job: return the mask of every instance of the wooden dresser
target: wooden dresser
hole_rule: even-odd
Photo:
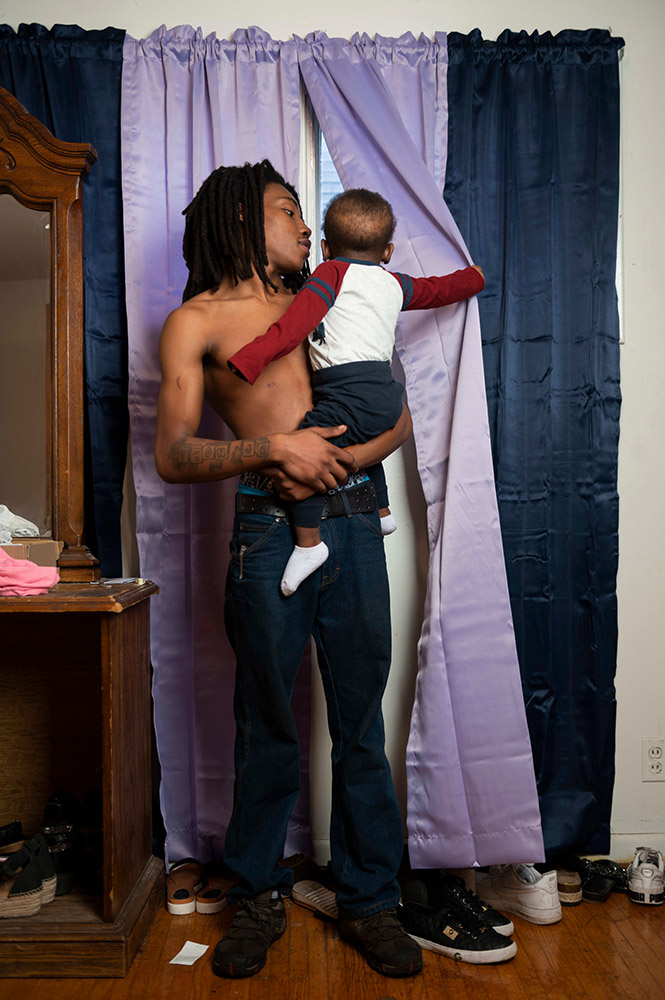
[[[152,856],[151,819],[151,737],[149,630],[149,599],[158,589],[149,581],[107,584],[102,581],[59,584],[44,596],[0,598],[0,825],[20,819],[27,837],[38,832],[47,798],[59,788],[75,795],[80,802],[88,791],[101,789],[103,804],[103,891],[98,896],[76,889],[45,906],[33,917],[0,920],[0,977],[124,977],[163,899],[163,863]]]

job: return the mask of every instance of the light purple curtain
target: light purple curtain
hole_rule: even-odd
[[[405,315],[398,332],[397,348],[405,374],[409,405],[413,416],[419,470],[427,503],[430,559],[424,624],[419,645],[419,668],[407,759],[409,851],[414,867],[459,867],[544,859],[539,810],[515,646],[495,494],[485,396],[477,302],[473,300],[430,313]],[[470,263],[468,252],[442,197],[445,162],[446,109],[445,90],[446,57],[445,36],[437,35],[434,42],[407,34],[396,40],[355,35],[351,42],[316,33],[297,40],[300,70],[343,186],[376,188],[391,201],[398,219],[393,267],[414,275],[445,273]]]
[[[213,168],[269,158],[286,179],[297,185],[300,123],[299,77],[294,43],[274,41],[257,27],[237,32],[229,42],[184,26],[168,31],[163,27],[141,42],[127,36],[124,49],[122,108],[122,150],[130,378],[129,391],[134,476],[137,496],[137,533],[142,575],[159,583],[161,595],[151,601],[155,724],[162,773],[161,802],[167,833],[167,854],[171,862],[188,855],[203,859],[221,855],[232,800],[234,723],[232,709],[234,662],[223,627],[223,597],[235,482],[191,486],[165,485],[156,474],[153,457],[156,404],[159,385],[158,338],[166,315],[180,304],[186,275],[181,249],[184,220],[181,213]],[[289,851],[309,849],[307,783],[295,811],[289,839]],[[296,714],[305,720],[300,732],[304,774],[307,770],[309,669],[305,663],[296,695]],[[205,410],[200,434],[222,439],[233,437],[212,411]]]

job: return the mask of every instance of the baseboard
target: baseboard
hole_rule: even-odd
[[[633,833],[611,834],[610,858],[615,861],[622,863],[629,863],[635,855],[636,848],[640,846],[653,848],[665,855],[665,832],[653,833]]]

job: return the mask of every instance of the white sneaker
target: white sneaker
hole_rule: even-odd
[[[661,905],[665,900],[664,883],[664,863],[662,854],[653,848],[638,847],[635,856],[628,869],[628,896],[633,902],[650,905]]]
[[[557,874],[555,870],[541,874],[530,864],[493,866],[488,873],[476,872],[476,893],[485,903],[501,911],[514,913],[533,923],[544,925],[556,923],[562,919],[562,913],[557,886]]]

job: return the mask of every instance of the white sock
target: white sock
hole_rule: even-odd
[[[382,534],[387,535],[393,533],[397,527],[397,523],[393,513],[380,517],[380,525]]]
[[[286,565],[280,585],[281,592],[286,596],[292,595],[303,581],[323,564],[327,559],[329,552],[327,545],[321,541],[317,545],[309,547],[301,547],[296,545]]]

